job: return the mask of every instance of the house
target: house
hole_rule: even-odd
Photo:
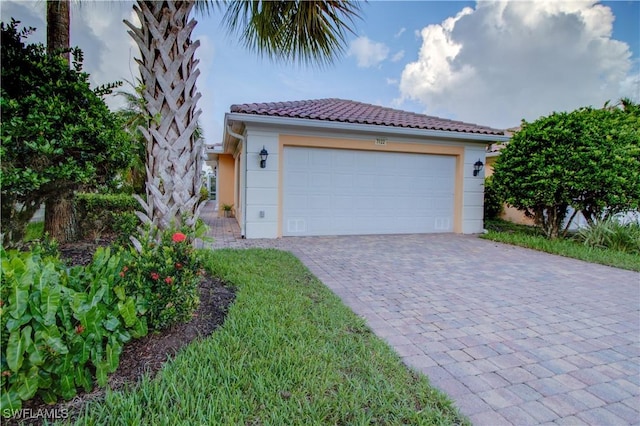
[[[247,238],[276,238],[286,236],[372,234],[431,233],[439,232],[478,233],[483,231],[483,188],[486,145],[509,140],[502,130],[342,99],[321,99],[300,101],[233,105],[225,117],[222,153],[218,155],[218,205],[232,205],[243,236]]]

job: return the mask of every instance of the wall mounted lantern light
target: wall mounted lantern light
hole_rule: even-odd
[[[484,165],[482,161],[479,159],[474,163],[473,176],[478,176]]]
[[[260,168],[266,168],[266,163],[268,155],[269,155],[268,152],[264,146],[263,147],[259,154],[260,158]]]

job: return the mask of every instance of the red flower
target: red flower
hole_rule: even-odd
[[[85,329],[86,328],[81,325],[79,325],[75,327],[75,330],[76,334],[82,334]]]
[[[186,236],[185,234],[178,232],[174,234],[173,233],[172,240],[175,243],[179,243],[185,241],[187,237]]]
[[[171,277],[166,277],[165,280],[166,283],[170,285],[171,283],[172,285],[173,279],[172,277]]]
[[[123,271],[119,273],[120,277],[124,278],[125,276],[125,275],[124,271]]]
[[[150,274],[152,279],[154,280],[158,280],[160,277],[160,276],[157,272],[153,272]]]
[[[124,266],[123,268],[123,272],[127,272],[129,270],[128,266]]]
[[[180,270],[181,268],[182,270],[183,265],[180,263],[176,263],[175,266],[175,268]]]

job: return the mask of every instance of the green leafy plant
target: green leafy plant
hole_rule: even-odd
[[[640,254],[640,224],[631,222],[631,223],[624,224],[615,218],[609,218],[604,220],[598,221],[591,225],[581,229],[576,233],[575,238],[590,247],[605,248],[636,254]]]
[[[124,247],[131,245],[130,236],[137,234],[137,231],[140,221],[134,212],[124,212],[113,216],[113,231],[117,236],[115,244]]]
[[[0,398],[3,416],[11,415],[12,411],[20,409],[22,402],[38,395],[47,403],[54,403],[60,396],[66,399],[73,397],[79,388],[91,390],[95,379],[100,386],[105,386],[108,374],[117,368],[123,345],[133,337],[141,337],[147,333],[143,304],[126,293],[120,274],[127,254],[112,254],[110,249],[98,249],[91,264],[86,267],[79,266],[67,269],[59,259],[44,255],[37,248],[31,252],[6,251],[0,249],[2,257],[2,273],[0,295],[0,329],[2,348],[0,384],[2,388]]]
[[[186,225],[179,229],[171,227],[163,231],[147,226],[143,234],[136,239],[135,249],[131,249],[131,262],[124,266],[120,273],[125,280],[127,293],[133,294],[142,302],[147,313],[149,327],[153,330],[160,330],[176,323],[189,321],[199,304],[198,288],[203,272],[201,260],[193,246],[193,241],[202,232],[200,227],[191,228]]]
[[[485,179],[484,196],[484,220],[491,220],[499,218],[503,210],[503,203],[495,189],[492,176],[490,176]]]
[[[206,186],[202,185],[200,189],[200,202],[206,202],[209,198],[209,192]]]

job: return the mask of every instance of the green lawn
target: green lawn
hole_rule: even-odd
[[[78,424],[160,424],[321,425],[330,424],[353,425],[385,424],[437,425],[468,424],[468,420],[460,415],[446,396],[430,386],[427,378],[406,368],[395,353],[369,330],[364,321],[347,308],[329,289],[322,284],[291,254],[275,250],[256,249],[244,250],[224,250],[212,251],[207,260],[208,271],[237,287],[237,297],[223,326],[208,339],[192,343],[163,368],[154,380],[145,379],[140,385],[126,391],[108,392],[104,401],[86,405],[85,417],[78,419]]]
[[[530,226],[512,224],[504,221],[492,221],[484,225],[490,232],[481,236],[481,238],[524,247],[572,258],[634,271],[640,271],[640,256],[630,253],[611,249],[590,247],[569,238],[560,238],[552,240],[545,238],[538,229]]]

